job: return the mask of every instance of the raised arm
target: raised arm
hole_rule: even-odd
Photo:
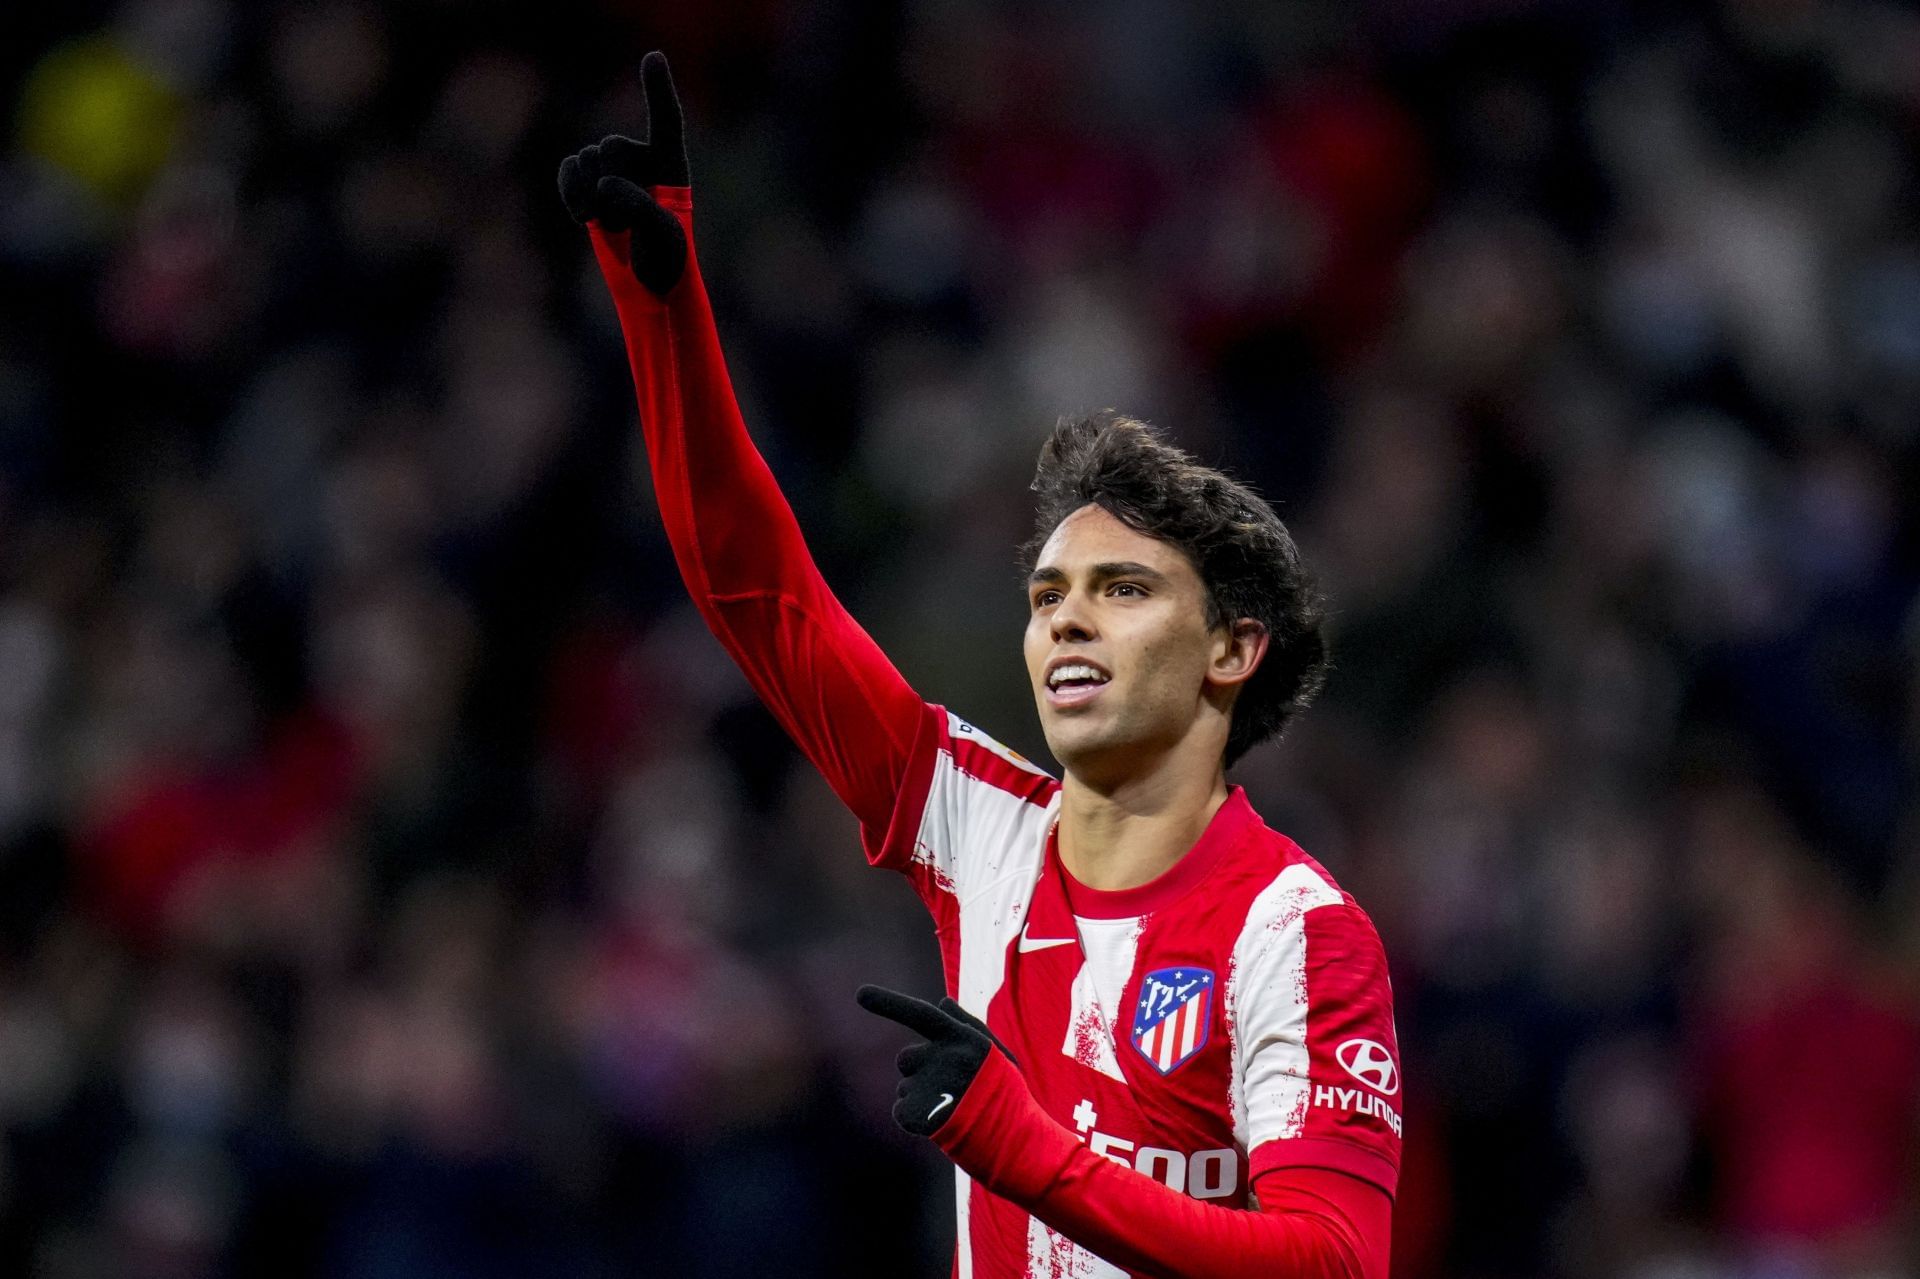
[[[681,113],[664,56],[655,51],[641,65],[651,129],[646,143],[614,135],[566,160],[560,170],[561,195],[572,215],[587,227],[626,339],[659,509],[682,576],[697,608],[773,714],[867,829],[870,842],[885,835],[920,734],[931,732],[930,712],[869,636],[831,593],[810,556],[791,510],[749,436],[731,388],[694,249],[691,195]]]

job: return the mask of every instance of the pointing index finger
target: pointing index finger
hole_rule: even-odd
[[[954,1023],[949,1016],[933,1004],[899,992],[873,985],[865,985],[856,992],[856,1001],[867,1011],[896,1022],[932,1040],[945,1039],[954,1032]]]
[[[681,109],[664,52],[656,50],[645,55],[642,62],[641,75],[649,119],[648,143],[653,148],[671,156],[684,155],[684,127]]]

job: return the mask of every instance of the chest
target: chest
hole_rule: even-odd
[[[1088,919],[1042,912],[1044,927],[1030,918],[1006,953],[1005,983],[989,1009],[988,1022],[1012,1049],[1037,1102],[1095,1152],[1199,1198],[1225,1198],[1243,1193],[1246,1174],[1244,1141],[1237,1138],[1235,1056],[1227,1015],[1226,982],[1232,947],[1213,938],[1202,921],[1152,916],[1124,919]]]
[[[1167,913],[1117,919],[1093,919],[1042,910],[1034,912],[1007,949],[1004,985],[989,1009],[989,1023],[1010,1042],[1038,1101],[1063,1124],[1082,1129],[1089,1107],[1135,1134],[1129,1141],[1217,1148],[1234,1144],[1234,1047],[1227,1011],[1232,936],[1217,937],[1205,917]]]
[[[1100,919],[1074,917],[1083,963],[1069,991],[1071,1025],[1103,1028],[1117,1056],[1130,1047],[1139,1059],[1134,1063],[1166,1076],[1177,1070],[1212,1038],[1213,1014],[1220,995],[1219,963],[1205,948],[1187,944],[1160,955],[1142,954],[1139,944],[1147,924],[1144,918]]]

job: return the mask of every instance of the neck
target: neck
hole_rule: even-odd
[[[1218,753],[1198,762],[1192,752],[1172,752],[1159,766],[1108,785],[1085,779],[1070,769],[1065,774],[1057,842],[1063,865],[1077,882],[1098,890],[1113,891],[1142,886],[1167,871],[1191,849],[1229,794]]]

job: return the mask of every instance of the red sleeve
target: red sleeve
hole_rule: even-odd
[[[590,224],[593,247],[614,301],[628,350],[659,509],[680,571],[697,608],[773,714],[867,829],[870,844],[885,838],[927,714],[920,698],[831,592],[811,558],[792,512],[747,432],[731,388],[693,245],[690,189],[660,186],[653,196],[680,219],[689,237],[686,273],[663,300],[638,283],[628,264],[628,236]]]
[[[1320,1168],[1302,1167],[1273,1170],[1255,1178],[1254,1189],[1262,1213],[1277,1217],[1298,1216],[1317,1218],[1325,1224],[1329,1235],[1351,1251],[1358,1260],[1358,1269],[1344,1272],[1367,1279],[1387,1279],[1389,1272],[1393,1200],[1375,1183],[1341,1172]]]
[[[1391,1200],[1382,1188],[1334,1170],[1298,1166],[1266,1173],[1254,1183],[1262,1211],[1250,1212],[1192,1199],[1122,1164],[1091,1152],[1042,1110],[1009,1060],[993,1052],[934,1139],[974,1179],[1109,1262],[1143,1273],[1180,1279],[1243,1279],[1248,1276],[1283,1275],[1293,1279],[1386,1279],[1389,1254]]]

